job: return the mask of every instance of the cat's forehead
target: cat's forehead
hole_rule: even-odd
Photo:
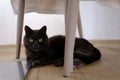
[[[33,30],[34,35],[35,34],[38,34],[39,32],[39,30]]]
[[[36,38],[42,37],[43,35],[38,31],[40,30],[33,30],[33,34],[32,32],[31,37]]]

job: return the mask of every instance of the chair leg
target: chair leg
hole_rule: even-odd
[[[80,13],[80,9],[78,12],[78,29],[79,35],[82,39],[83,37],[82,25]]]
[[[24,14],[24,10],[25,0],[18,0],[18,4],[19,8],[18,11],[17,24],[17,34],[16,47],[16,59],[19,59],[20,55],[21,44],[22,32],[23,26]]]
[[[65,49],[64,64],[64,76],[70,76],[70,74],[73,70],[73,55],[74,45],[75,37],[76,27],[78,19],[78,14],[79,0],[66,0],[66,8],[65,19],[66,33],[65,45]]]

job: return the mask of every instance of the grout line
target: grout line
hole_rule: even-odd
[[[83,71],[82,73],[79,69],[81,75],[82,75],[85,80],[87,80],[87,79],[83,73]]]
[[[112,63],[108,60],[104,58],[102,58],[103,60],[107,62],[113,66],[117,69],[119,69],[120,72],[120,67],[119,67]]]

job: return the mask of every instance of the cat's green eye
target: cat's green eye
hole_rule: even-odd
[[[32,43],[33,41],[33,39],[29,39],[29,42]]]
[[[38,40],[40,43],[44,41],[43,40],[42,38],[38,38],[40,39]]]

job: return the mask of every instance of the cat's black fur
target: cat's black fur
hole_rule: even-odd
[[[41,29],[37,30],[32,30],[30,27],[26,26],[25,27],[25,31],[26,33],[24,37],[24,44],[26,52],[27,62],[31,64],[33,68],[34,67],[41,66],[51,64],[55,64],[57,66],[63,66],[64,62],[64,50],[65,40],[65,36],[59,35],[48,38],[47,34],[46,33],[47,27],[45,26],[44,25]],[[91,63],[100,59],[101,55],[100,51],[96,48],[89,42],[85,39],[81,38],[77,38],[75,39],[74,56],[74,61],[75,65],[79,64],[80,61],[81,63],[81,61],[86,64],[87,64]]]

